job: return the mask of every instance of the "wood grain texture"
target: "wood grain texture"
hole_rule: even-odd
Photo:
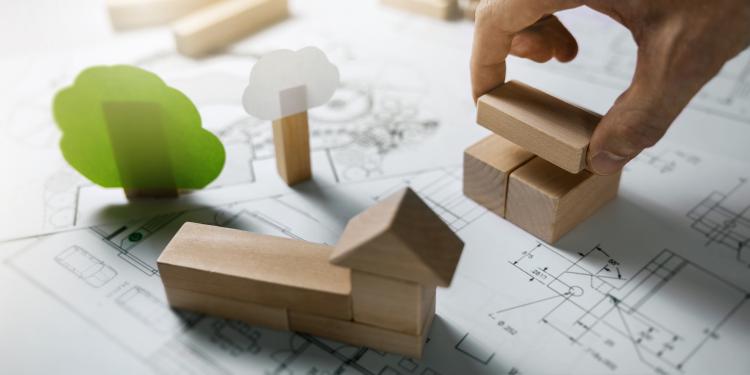
[[[343,319],[351,319],[351,283],[349,270],[329,264],[328,260],[332,247],[307,242],[194,223],[186,223],[169,243],[157,261],[165,288],[176,288],[279,308],[284,308]]]
[[[380,276],[360,271],[352,271],[352,298],[353,320],[357,322],[415,335],[420,334],[426,320],[431,318],[434,313],[435,293],[435,287],[429,286],[422,286],[418,284]]]
[[[357,270],[417,283],[425,286],[430,285],[449,286],[463,249],[463,243],[447,224],[424,203],[419,196],[409,188],[405,188],[387,197],[350,220],[345,229],[330,258],[332,263]]]
[[[200,57],[219,50],[259,30],[288,17],[288,9],[287,0],[223,0],[202,8],[178,20],[173,24],[172,29],[178,51],[186,56],[195,57]]]
[[[619,188],[620,174],[608,176],[599,176],[586,171],[575,174],[571,174],[540,158],[535,158],[511,173],[509,182],[506,219],[549,243],[553,243],[595,212],[606,203],[616,197]]]
[[[111,23],[114,28],[119,30],[160,25],[168,23],[188,14],[200,8],[219,1],[220,0],[107,0],[107,7]]]
[[[287,331],[290,330],[286,309],[266,306],[253,303],[226,298],[213,295],[175,288],[167,288],[165,289],[169,305],[175,308],[192,311],[233,320],[238,320],[253,325],[257,325],[279,330]]]
[[[391,353],[395,353],[417,359],[421,358],[423,349],[434,315],[427,319],[420,335],[413,335],[346,320],[340,320],[293,311],[289,311],[289,324],[293,331],[306,333],[356,346],[362,346]]]
[[[477,106],[477,123],[544,159],[571,173],[577,173],[586,168],[586,155],[591,136],[602,116],[571,104],[517,81],[510,81],[479,98]]]
[[[494,135],[487,136],[464,151],[463,178],[463,193],[472,200],[501,217],[505,217],[505,204],[507,192],[508,177],[512,171],[532,159],[534,155],[500,136]]]
[[[458,11],[458,0],[381,0],[381,3],[385,5],[413,13],[420,14],[441,19],[450,19],[455,17]]]
[[[307,112],[303,112],[292,115],[273,121],[273,134],[276,158],[277,168],[279,174],[286,183],[290,186],[310,179],[312,175],[310,158],[309,131]]]

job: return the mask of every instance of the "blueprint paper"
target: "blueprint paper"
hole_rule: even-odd
[[[95,363],[106,358],[108,372],[169,374],[302,373],[403,374],[513,373],[630,374],[700,374],[713,371],[729,374],[747,374],[750,363],[734,354],[745,349],[750,331],[750,273],[747,256],[750,227],[747,215],[750,191],[741,181],[748,172],[743,164],[706,153],[688,153],[673,144],[654,148],[655,154],[635,161],[625,172],[620,197],[551,247],[471,202],[461,194],[461,169],[454,167],[330,187],[308,187],[297,192],[235,202],[225,205],[155,216],[114,225],[104,225],[1,244],[0,297],[4,302],[0,351],[19,353],[4,364],[12,370],[40,373],[54,369],[69,372],[92,369],[77,362],[81,352],[96,352]],[[405,186],[411,186],[467,243],[452,286],[438,291],[437,315],[426,345],[424,360],[416,361],[371,350],[352,347],[306,335],[278,332],[236,322],[168,309],[154,261],[183,221],[193,221],[330,244],[334,244],[348,219],[381,198]],[[54,319],[27,320],[41,310],[55,312]],[[54,362],[33,361],[40,351],[53,353]],[[59,327],[76,327],[87,334],[81,337]],[[697,182],[692,189],[679,189],[688,177]],[[721,176],[706,172],[722,165]],[[653,178],[653,186],[638,183]]]
[[[680,117],[665,140],[627,165],[619,197],[552,247],[471,202],[461,194],[461,150],[488,133],[474,124],[467,76],[472,24],[465,22],[444,23],[377,6],[377,2],[309,1],[291,4],[297,16],[233,47],[225,54],[197,62],[173,54],[167,30],[157,29],[113,37],[111,52],[100,54],[85,46],[73,53],[28,61],[13,59],[1,62],[14,76],[1,78],[15,94],[0,105],[0,155],[26,149],[25,163],[0,163],[0,186],[2,237],[26,236],[21,240],[0,242],[0,349],[3,373],[244,374],[748,374],[750,363],[746,356],[750,334],[750,189],[747,104],[747,51],[728,65],[722,73]],[[331,244],[335,243],[347,220],[380,198],[408,184],[467,242],[452,287],[438,290],[437,314],[421,361],[319,339],[169,309],[154,262],[181,223],[187,220]],[[161,205],[126,204],[121,192],[92,187],[62,164],[47,106],[54,90],[70,82],[81,67],[91,64],[131,63],[153,71],[194,100],[207,127],[220,137],[227,148],[227,170],[210,188]],[[341,70],[342,84],[328,105],[310,111],[314,181],[289,190],[276,175],[269,124],[249,118],[238,103],[252,62],[266,52],[281,48],[295,49],[317,44]],[[633,52],[622,29],[603,19],[579,10],[561,15],[581,40],[581,58],[570,65],[509,61],[509,75],[603,113],[627,83],[628,67],[606,57]]]

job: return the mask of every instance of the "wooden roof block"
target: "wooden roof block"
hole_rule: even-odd
[[[174,288],[275,307],[292,309],[342,319],[351,319],[351,289],[350,270],[329,264],[328,258],[332,250],[330,246],[196,223],[186,223],[177,233],[158,259],[159,270],[166,288]]]
[[[423,202],[421,198],[408,187],[381,201],[350,220],[330,259],[335,264],[375,274],[413,282],[424,285],[449,286],[462,252],[463,243],[447,224]]]

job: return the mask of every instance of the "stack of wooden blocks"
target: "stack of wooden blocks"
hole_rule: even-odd
[[[287,0],[107,0],[107,6],[112,24],[116,29],[127,29],[160,25],[170,23],[178,51],[186,56],[201,57],[221,49],[230,44],[285,18],[289,15]]]
[[[387,198],[350,220],[336,247],[187,222],[175,236],[158,259],[158,265],[170,306],[243,321],[255,325],[307,333],[347,343],[419,358],[434,315],[436,286],[449,286],[463,248],[463,243],[443,221],[411,190],[405,189]]]
[[[489,210],[549,243],[553,243],[617,195],[621,173],[607,176],[596,175],[586,170],[586,155],[591,135],[601,116],[566,102],[519,82],[511,81],[479,98],[477,106],[477,123],[496,133],[465,149],[464,157],[464,194]]]

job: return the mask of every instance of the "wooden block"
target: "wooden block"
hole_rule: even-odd
[[[505,217],[505,206],[507,191],[508,177],[512,171],[532,159],[534,155],[502,137],[492,134],[466,149],[464,153],[463,178],[463,194],[501,217]]]
[[[160,25],[165,24],[185,15],[195,10],[215,2],[219,0],[107,0],[107,7],[111,22],[115,29],[125,29]]]
[[[287,17],[288,13],[287,0],[223,0],[203,8],[184,17],[175,22],[172,28],[178,51],[185,55],[193,57],[200,57],[219,50],[255,32]]]
[[[415,335],[420,334],[426,320],[431,319],[431,315],[434,314],[435,288],[431,286],[424,286],[411,282],[388,278],[359,271],[352,271],[352,295],[353,321]]]
[[[172,307],[224,318],[242,321],[249,324],[262,326],[278,330],[290,331],[286,309],[266,306],[253,303],[240,301],[228,298],[218,297],[213,295],[175,288],[167,288],[166,292],[169,303]]]
[[[599,115],[566,102],[517,81],[510,81],[479,98],[477,106],[477,123],[542,158],[572,173],[578,173],[586,167],[586,153],[594,129],[601,119]]]
[[[392,7],[398,8],[406,11],[442,19],[448,19],[452,18],[456,15],[458,8],[458,4],[457,0],[381,0],[382,4]]]
[[[349,221],[330,259],[332,263],[373,274],[412,282],[427,286],[449,286],[463,248],[463,243],[447,224],[436,214],[410,188],[405,188],[380,201]]]
[[[290,186],[310,179],[312,175],[310,157],[309,130],[307,110],[273,121],[273,134],[277,167],[277,171],[284,181]],[[306,86],[297,86],[280,92],[279,97],[282,113],[290,113],[284,108],[306,108]]]
[[[399,354],[416,359],[421,358],[424,345],[434,314],[430,315],[424,326],[420,335],[412,335],[401,332],[392,331],[382,328],[345,320],[340,320],[293,311],[289,311],[289,325],[293,331],[311,334],[356,346],[362,346],[382,351]]]
[[[506,219],[549,243],[553,243],[616,196],[619,187],[620,175],[600,176],[584,171],[577,174],[571,174],[540,158],[535,158],[511,173],[508,191]]]
[[[157,261],[162,280],[167,289],[181,289],[273,307],[292,309],[299,311],[342,319],[351,319],[351,283],[349,270],[329,264],[328,260],[332,247],[307,242],[194,223],[186,223],[169,243]]]

